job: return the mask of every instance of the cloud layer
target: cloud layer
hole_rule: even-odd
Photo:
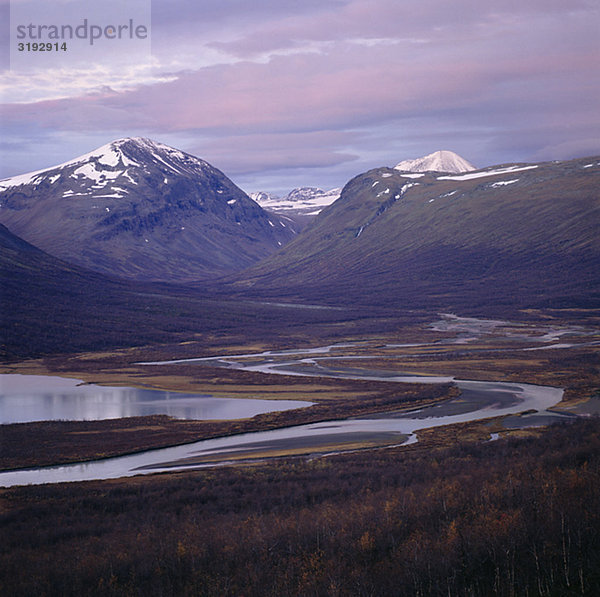
[[[65,140],[75,138],[80,145],[118,137],[143,134],[173,144],[211,161],[254,191],[267,183],[279,189],[296,185],[301,174],[308,185],[338,186],[365,168],[392,163],[439,149],[453,149],[478,165],[532,159],[559,159],[600,152],[600,125],[598,117],[600,51],[597,27],[600,15],[597,3],[584,0],[505,0],[486,7],[474,0],[405,2],[390,0],[231,2],[158,1],[153,2],[152,63],[120,73],[104,67],[82,73],[46,71],[25,80],[16,73],[5,73],[1,120],[5,142],[22,149],[13,153],[1,175],[17,174],[19,155],[33,155],[36,168],[52,164],[54,159],[32,149],[54,143],[61,159],[76,154]],[[20,170],[30,169],[31,158]]]

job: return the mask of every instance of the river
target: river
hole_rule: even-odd
[[[376,437],[380,445],[399,445],[415,441],[415,432],[421,429],[535,410],[537,415],[530,415],[529,424],[536,425],[535,416],[560,416],[546,411],[561,400],[563,391],[558,388],[525,384],[455,380],[462,393],[459,397],[441,404],[403,414],[393,413],[386,415],[325,422],[201,441],[171,448],[152,450],[136,454],[85,463],[36,469],[11,471],[0,473],[0,486],[7,487],[15,485],[38,484],[116,478],[151,473],[203,467],[226,463],[235,457],[251,457],[251,453],[293,447],[312,447],[316,452],[333,443],[355,443]],[[439,383],[439,378],[425,377],[409,377],[411,382]],[[394,380],[388,377],[367,376],[363,379]]]
[[[543,425],[554,419],[569,417],[548,410],[561,401],[563,392],[560,388],[522,383],[464,380],[450,376],[412,375],[396,371],[385,371],[346,367],[330,367],[328,361],[377,358],[378,350],[369,348],[369,354],[343,355],[339,351],[354,348],[353,344],[340,344],[313,348],[207,357],[148,363],[143,364],[168,366],[173,363],[187,362],[281,375],[319,376],[405,383],[445,383],[451,381],[460,389],[460,396],[442,403],[410,412],[393,412],[341,420],[329,421],[267,431],[242,434],[91,462],[0,473],[0,486],[7,486],[107,479],[220,465],[241,460],[261,459],[280,450],[300,449],[305,453],[327,454],[331,445],[352,447],[368,440],[380,446],[404,445],[416,441],[416,432],[421,429],[502,416],[513,416],[514,427]],[[442,328],[460,328],[456,337],[444,344],[464,345],[498,329],[504,322],[462,319],[449,317]],[[534,344],[545,344],[557,340],[560,334],[525,335]],[[435,346],[437,342],[424,344],[386,345],[382,348]]]

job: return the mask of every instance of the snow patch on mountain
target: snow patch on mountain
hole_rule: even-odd
[[[130,154],[150,154],[152,158],[163,170],[180,175],[188,173],[192,174],[206,168],[208,164],[200,159],[163,144],[145,138],[138,137],[119,139],[73,159],[52,167],[0,180],[0,190],[25,185],[38,185],[43,182],[51,184],[57,183],[68,170],[71,178],[84,177],[93,181],[98,185],[107,184],[109,180],[114,180],[121,176],[126,177],[133,184],[139,184],[128,169],[143,168]]]
[[[498,168],[454,176],[439,176],[437,180],[447,180],[460,181],[499,175],[507,173],[519,172],[538,168],[538,165],[533,165],[529,166],[511,166],[502,168]]]
[[[490,184],[490,187],[495,188],[497,188],[508,185],[513,184],[519,181],[519,179],[511,179],[513,180],[504,181],[500,181]]]
[[[472,171],[476,169],[472,164],[454,152],[445,150],[440,150],[420,158],[406,160],[402,161],[395,166],[395,169],[404,172],[434,172],[457,173]]]
[[[285,196],[281,197],[265,192],[255,192],[250,194],[250,197],[262,207],[267,210],[281,214],[291,214],[316,215],[325,207],[329,205],[339,198],[342,189],[337,188],[326,191],[316,187],[300,187],[293,190]]]
[[[82,176],[88,179],[93,180],[97,183],[99,183],[106,178],[104,170],[97,171],[95,163],[91,162],[84,164],[75,170],[71,176],[73,178],[78,178]]]

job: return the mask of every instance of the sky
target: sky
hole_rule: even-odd
[[[151,6],[150,43],[140,54],[113,56],[100,41],[84,61],[60,64],[57,55],[47,55],[43,67],[25,69],[8,58],[15,43],[9,0],[0,1],[0,179],[67,161],[119,137],[144,136],[176,147],[211,162],[248,193],[259,190],[282,194],[297,186],[339,187],[361,172],[444,149],[456,152],[478,167],[509,162],[559,160],[600,154],[600,0],[452,0],[253,0],[153,0]],[[62,10],[75,0],[43,0],[45,6]],[[12,0],[12,11],[21,10],[28,0]]]

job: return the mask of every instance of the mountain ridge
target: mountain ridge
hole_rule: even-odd
[[[93,270],[133,279],[185,281],[219,276],[244,268],[275,251],[295,235],[293,228],[275,214],[268,214],[220,171],[201,159],[163,144],[139,137],[119,139],[60,165],[0,181],[0,221],[18,236],[54,256]]]
[[[600,158],[595,157],[559,162],[506,164],[454,174],[435,172],[415,173],[380,167],[354,177],[343,189],[340,199],[323,210],[299,236],[274,255],[229,280],[235,289],[258,296],[271,293],[290,300],[325,301],[328,305],[343,302],[384,305],[470,308],[503,303],[521,307],[568,301],[585,305],[598,301],[598,268],[593,265],[600,260],[600,243],[598,239]]]

